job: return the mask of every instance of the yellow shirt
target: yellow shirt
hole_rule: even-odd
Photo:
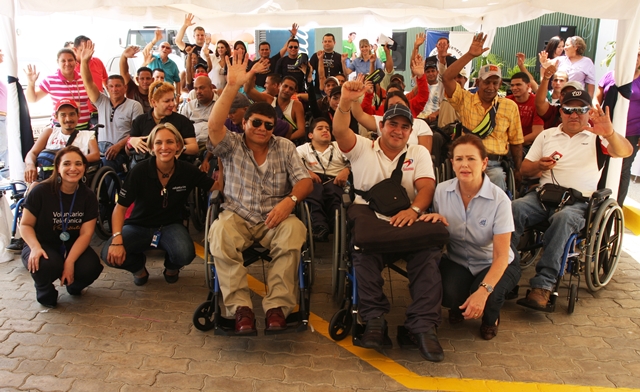
[[[482,140],[489,154],[504,155],[508,153],[510,144],[514,145],[523,144],[524,140],[518,107],[516,103],[508,99],[496,96],[492,104],[495,105],[497,99],[499,104],[496,116],[496,125],[493,131],[490,135]],[[480,99],[477,95],[465,90],[458,84],[456,84],[456,89],[453,95],[448,102],[453,106],[461,120],[463,126],[469,129],[473,129],[482,121],[486,114],[491,108],[487,109],[484,108]]]

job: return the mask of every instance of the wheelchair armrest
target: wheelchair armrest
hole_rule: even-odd
[[[223,200],[223,196],[221,192],[218,190],[213,190],[210,195],[209,198],[209,205],[217,204],[221,204]]]
[[[592,205],[596,205],[601,203],[605,200],[612,194],[612,190],[607,188],[604,188],[593,192],[590,198],[590,204]]]
[[[342,203],[345,208],[348,208],[352,202],[350,197],[349,194],[346,193],[342,195]]]

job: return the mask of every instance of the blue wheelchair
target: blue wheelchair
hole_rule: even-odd
[[[193,324],[200,331],[214,330],[214,335],[235,336],[235,320],[223,318],[221,311],[222,295],[216,275],[216,270],[208,239],[210,227],[221,211],[222,195],[219,191],[214,191],[210,194],[206,217],[205,230],[204,260],[206,283],[209,290],[206,301],[199,305],[196,309],[193,316]],[[307,228],[307,240],[302,249],[298,270],[299,299],[298,304],[298,310],[292,313],[286,318],[287,328],[279,331],[265,331],[265,334],[274,334],[305,331],[309,324],[311,288],[314,272],[313,265],[314,261],[313,242],[310,214],[308,207],[305,203],[300,203],[296,209],[296,214]],[[256,243],[243,252],[244,266],[247,267],[259,260],[270,262],[269,250]],[[241,336],[257,336],[257,329],[254,333]]]

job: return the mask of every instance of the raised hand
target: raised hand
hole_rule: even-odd
[[[342,53],[341,56],[342,61],[346,61],[349,57],[347,53]]]
[[[81,61],[82,62],[89,61],[93,55],[95,46],[90,39],[87,41],[83,42],[78,49],[78,54]]]
[[[269,59],[263,58],[258,61],[254,63],[251,69],[251,71],[257,74],[265,73],[265,72],[269,71],[270,67],[270,63]]]
[[[425,61],[423,57],[419,54],[411,61],[411,70],[414,75],[418,78],[422,77],[424,74]]]
[[[299,27],[299,25],[293,22],[292,27],[289,31],[291,34],[291,36],[295,38],[297,34]]]
[[[156,29],[154,33],[154,41],[157,42],[161,40],[163,36],[163,34],[162,30],[158,29]]]
[[[28,67],[24,71],[27,77],[29,83],[34,84],[37,80],[39,78],[39,74],[36,70],[36,66],[30,64],[26,66]]]
[[[246,70],[248,63],[248,56],[240,51],[235,51],[233,55],[233,65],[227,55],[225,59],[227,66],[227,84],[233,86],[241,86],[245,84],[249,79],[252,75],[247,72]],[[258,69],[262,69],[257,67],[262,67],[258,61],[251,70],[254,74]],[[253,71],[255,67],[256,71]]]
[[[316,54],[319,60],[322,59],[323,59],[324,55],[324,51],[323,50],[319,50]]]
[[[195,25],[194,19],[194,15],[190,13],[188,13],[185,17],[183,25],[188,27],[194,25]]]
[[[468,52],[470,54],[474,57],[477,57],[481,55],[485,52],[489,50],[489,48],[484,46],[487,37],[488,36],[482,33],[478,33],[474,35],[474,36]]]
[[[208,49],[208,46],[211,42],[211,35],[210,33],[206,33],[205,38],[205,44]]]
[[[131,45],[132,46],[128,46],[123,52],[123,55],[127,58],[134,58],[139,53],[141,49],[137,46]]]
[[[590,120],[593,125],[585,129],[593,133],[604,137],[608,137],[612,136],[615,131],[611,122],[610,117],[609,107],[605,107],[606,113],[599,104],[595,104],[597,105],[589,111],[589,116]]]
[[[547,62],[547,67],[542,68],[544,69],[543,77],[546,79],[551,79],[556,72],[557,72],[557,68],[559,61],[559,60],[554,61],[556,62],[550,61]]]
[[[195,47],[196,46],[190,46],[190,45],[185,47],[185,51],[187,54],[191,54],[194,51]]]
[[[351,102],[359,99],[365,92],[364,75],[360,74],[354,81],[348,81],[343,83],[341,91],[341,101]]]
[[[426,38],[426,37],[425,33],[418,33],[416,36],[415,40],[414,47],[418,48],[419,47],[425,42]]]
[[[525,61],[526,57],[524,53],[518,52],[517,54],[516,52],[517,64],[520,67],[524,67],[525,65]]]

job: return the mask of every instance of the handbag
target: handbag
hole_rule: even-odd
[[[369,208],[385,216],[394,216],[399,212],[408,208],[411,206],[411,201],[405,188],[401,185],[402,177],[402,167],[406,153],[405,151],[400,157],[396,166],[390,178],[383,180],[375,185],[365,192],[354,188],[354,192],[360,196],[369,203]]]
[[[541,185],[536,188],[538,198],[544,209],[551,208],[557,211],[561,209],[566,205],[572,205],[576,202],[585,202],[589,200],[583,196],[581,192],[575,189],[560,186],[555,177],[552,169],[551,171],[552,183]]]
[[[373,210],[362,204],[352,204],[346,212],[351,226],[352,242],[363,253],[382,253],[413,252],[435,247],[442,247],[448,243],[450,234],[442,222],[435,223],[419,221],[414,222],[411,226],[395,227],[385,220],[379,219]]]

